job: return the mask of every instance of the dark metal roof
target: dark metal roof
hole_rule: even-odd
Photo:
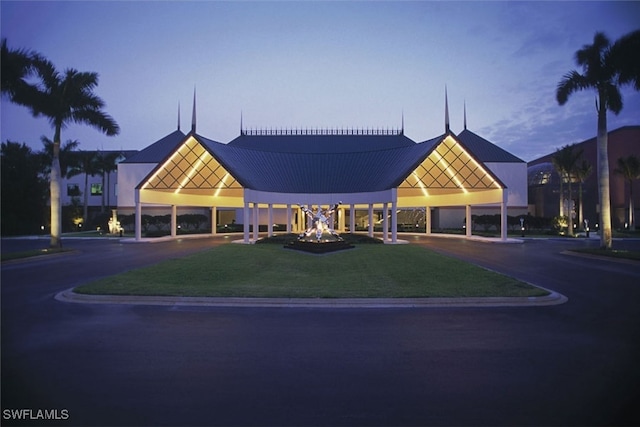
[[[468,148],[477,159],[483,162],[507,162],[524,163],[524,161],[503,149],[481,137],[465,128],[457,137],[464,146]]]
[[[371,134],[360,135],[352,134],[346,135],[338,134],[288,135],[284,134],[274,135],[249,135],[243,134],[228,143],[229,145],[254,150],[284,153],[343,153],[371,151],[411,146],[416,143],[402,134],[375,135]]]
[[[195,136],[211,153],[244,187],[260,191],[291,193],[347,193],[380,191],[397,187],[416,166],[428,155],[439,140],[433,140],[429,143],[417,144],[402,135],[390,136],[350,135],[340,139],[337,135],[285,136],[270,137],[265,141],[262,136],[238,137],[234,143],[222,144],[197,135]],[[247,148],[242,145],[267,146],[266,142],[272,142],[271,147],[278,145],[282,150],[289,146],[289,151],[279,151]],[[344,151],[347,146],[351,149],[361,147],[360,151]],[[383,148],[383,142],[384,137],[391,147]],[[362,147],[375,147],[376,149],[363,150]]]
[[[174,151],[177,147],[184,139],[186,135],[179,130],[173,132],[140,151],[136,154],[127,158],[121,163],[158,163],[165,159],[167,155]]]
[[[319,134],[303,135],[299,134],[255,135],[243,134],[227,144],[217,142],[193,133],[186,135],[178,130],[170,134],[123,162],[128,163],[156,163],[157,167],[151,172],[150,176],[191,136],[197,139],[224,168],[245,188],[268,192],[293,193],[349,193],[383,191],[400,186],[404,179],[416,169],[449,134],[445,134],[418,144],[401,133],[381,135],[367,134]],[[459,135],[450,134],[479,162],[523,162],[523,161],[466,129]],[[498,183],[498,178],[488,171]]]

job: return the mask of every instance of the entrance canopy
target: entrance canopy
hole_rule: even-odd
[[[276,203],[304,203],[306,199],[313,199],[312,203],[342,203],[397,202],[403,206],[437,206],[464,205],[468,199],[476,203],[501,203],[504,184],[450,132],[437,138],[416,144],[400,132],[389,132],[382,134],[292,134],[282,133],[249,135],[244,133],[226,145],[191,133],[137,185],[142,202],[200,206],[215,206],[242,207],[248,194],[260,195],[260,202],[267,202],[271,195]]]
[[[394,241],[397,210],[401,208],[424,208],[454,206],[466,206],[469,222],[471,205],[500,205],[506,219],[506,186],[456,135],[449,131],[439,137],[419,143],[407,138],[401,130],[387,131],[320,130],[304,131],[242,131],[240,136],[226,144],[208,139],[191,130],[136,186],[136,210],[141,216],[141,204],[171,205],[174,212],[176,206],[244,209],[245,241],[249,234],[249,210],[253,209],[254,234],[258,228],[257,209],[260,205],[286,209],[289,219],[293,205],[333,205],[338,203],[351,207],[351,211],[368,207],[370,213],[374,204],[386,210],[389,205]]]

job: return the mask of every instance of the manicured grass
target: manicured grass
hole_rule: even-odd
[[[241,297],[287,297],[310,298],[372,297],[478,297],[501,296],[542,296],[548,292],[508,277],[436,253],[421,247],[410,245],[361,245],[356,248],[325,255],[313,255],[283,248],[279,245],[248,245],[228,244],[181,259],[170,260],[157,265],[128,272],[107,278],[76,288],[76,292],[90,294]]]
[[[609,250],[598,248],[581,248],[579,249],[572,249],[573,252],[583,253],[588,254],[615,258],[635,260],[640,262],[640,251],[616,250],[615,249]]]
[[[1,261],[6,261],[27,258],[38,256],[50,255],[57,254],[64,252],[70,251],[70,249],[59,248],[55,249],[47,248],[49,249],[39,249],[26,251],[16,252],[2,253],[1,257]]]

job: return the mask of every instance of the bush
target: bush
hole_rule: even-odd
[[[364,234],[358,234],[344,233],[339,235],[347,244],[383,244],[382,240],[370,237]],[[257,241],[256,244],[273,244],[288,245],[289,243],[297,240],[299,235],[298,233],[286,233],[264,238]]]

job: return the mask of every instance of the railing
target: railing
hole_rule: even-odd
[[[262,129],[241,129],[241,135],[252,136],[279,136],[302,135],[329,135],[333,136],[342,135],[364,135],[368,136],[379,135],[392,136],[403,135],[403,129],[399,128],[283,128],[278,129],[276,128]]]

